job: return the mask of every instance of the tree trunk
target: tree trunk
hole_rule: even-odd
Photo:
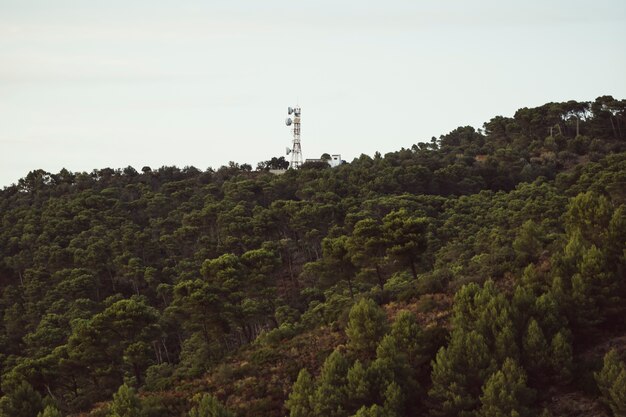
[[[610,119],[611,125],[614,136],[615,137],[617,137],[617,132],[615,126],[613,122],[613,117],[611,114]]]
[[[411,259],[410,257],[409,261],[411,269],[414,279],[417,279],[417,275],[415,263],[412,257]]]
[[[375,268],[379,284],[379,285],[382,291],[384,288],[384,284],[380,270],[380,266],[376,264]]]
[[[166,343],[164,338],[162,338],[161,341],[162,344],[164,349],[167,361],[169,364],[171,361],[169,355],[169,354]]]
[[[348,277],[347,279],[350,293],[351,299],[354,299],[354,296],[353,291],[351,278]]]
[[[135,363],[133,364],[133,368],[135,376],[137,383],[138,386],[141,386],[142,382],[141,373],[139,366]]]

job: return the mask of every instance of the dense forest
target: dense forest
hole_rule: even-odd
[[[336,168],[314,163],[278,176],[267,171],[278,161],[261,162],[256,169],[235,163],[204,171],[191,167],[132,168],[52,173],[36,170],[0,192],[0,417],[114,416],[119,417],[289,416],[293,417],[518,416],[626,416],[626,101],[604,96],[589,102],[549,103],[536,108],[522,108],[511,117],[496,116],[479,129],[467,126],[386,155],[362,156]]]

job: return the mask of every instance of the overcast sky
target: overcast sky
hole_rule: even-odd
[[[135,0],[0,0],[0,187],[13,183],[33,169],[83,171],[107,167],[115,168],[172,165],[216,168],[231,161],[252,164],[283,154],[292,137],[284,122],[287,106],[302,106],[302,147],[304,158],[317,158],[324,152],[341,154],[348,162],[361,154],[395,151],[467,124],[478,127],[495,115],[511,116],[519,107],[537,106],[549,101],[592,100],[603,94],[626,99],[626,2],[620,0],[487,1],[445,0],[330,1],[226,0],[183,1]]]

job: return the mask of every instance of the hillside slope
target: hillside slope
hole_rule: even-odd
[[[208,406],[241,416],[310,416],[496,415],[514,410],[520,415],[601,415],[619,410],[626,333],[624,318],[626,225],[626,101],[603,96],[592,102],[549,103],[541,107],[520,109],[513,117],[494,117],[480,130],[463,126],[437,139],[384,155],[362,156],[335,169],[310,166],[278,176],[234,164],[204,171],[191,167],[102,169],[87,173],[32,171],[15,185],[0,191],[0,363],[2,375],[0,416],[33,417],[47,406],[66,415],[104,415],[126,403],[127,415],[186,416],[192,406],[203,416]]]

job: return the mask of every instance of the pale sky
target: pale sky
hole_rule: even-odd
[[[173,165],[217,168],[231,161],[252,164],[282,155],[291,142],[291,130],[284,125],[287,106],[302,106],[302,147],[304,158],[317,158],[324,152],[341,154],[348,162],[362,153],[392,152],[468,124],[478,128],[495,115],[512,116],[517,108],[536,106],[550,101],[591,100],[603,94],[626,99],[626,3],[622,0],[535,0],[515,1],[419,0],[353,1],[206,0],[202,1],[130,0],[0,0],[0,187],[16,182],[31,170],[40,168],[55,173],[64,167],[73,172],[93,169]]]

